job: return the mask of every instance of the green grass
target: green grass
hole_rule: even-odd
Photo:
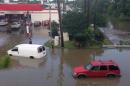
[[[67,41],[69,42],[64,42],[64,48],[76,48],[74,45],[73,41]],[[51,48],[52,46],[49,40],[48,43],[47,41],[44,45],[47,47]],[[60,44],[59,46],[53,46],[56,48],[60,48]]]
[[[112,44],[111,41],[107,40],[109,39],[104,39],[103,44],[106,45],[111,45]]]
[[[69,42],[64,42],[64,47],[70,49],[77,48],[74,46],[74,42],[72,41],[67,41]]]
[[[10,64],[10,60],[9,56],[5,55],[1,56],[0,57],[0,69],[8,68]]]
[[[74,41],[67,41],[69,42],[64,42],[64,48],[71,49],[75,49],[79,48],[75,46]],[[99,48],[101,48],[102,45],[100,44],[94,44],[88,47],[83,47],[86,49]],[[52,48],[51,47],[51,43],[49,41],[44,44],[46,47]],[[112,43],[108,40],[103,41],[106,42],[103,44],[108,44]],[[59,46],[53,46],[56,48],[60,48],[60,44]]]

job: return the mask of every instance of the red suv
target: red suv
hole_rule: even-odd
[[[115,62],[111,60],[107,61],[95,60],[96,61],[91,61],[90,64],[82,66],[76,67],[73,69],[73,76],[77,78],[93,77],[111,77],[120,76],[120,70],[118,66]]]

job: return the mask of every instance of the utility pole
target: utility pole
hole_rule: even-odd
[[[87,24],[88,22],[87,27],[89,27],[90,23],[90,2],[91,1],[87,0]]]
[[[84,14],[88,13],[87,12],[87,8],[86,10],[87,4],[87,0],[84,0],[84,8],[83,6],[84,10]]]
[[[87,27],[89,27],[90,23],[90,1],[88,0],[84,0],[84,14],[87,14]]]
[[[96,14],[97,8],[97,0],[95,0],[95,4],[94,13],[94,29],[96,29],[96,20],[97,12]]]
[[[65,47],[64,46],[63,33],[61,25],[63,24],[61,24],[62,22],[61,13],[60,2],[61,1],[57,0],[58,9],[59,19],[59,25],[60,35],[60,39],[61,47]]]
[[[49,28],[51,31],[51,4],[50,0],[48,0],[49,2]],[[51,34],[51,36],[52,36],[52,35]]]
[[[63,14],[66,10],[66,2],[67,1],[63,0]]]

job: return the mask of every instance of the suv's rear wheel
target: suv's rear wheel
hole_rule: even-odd
[[[87,77],[85,74],[82,74],[78,75],[78,77],[79,79],[83,79]]]
[[[106,76],[109,78],[115,78],[117,76],[113,74],[110,74]]]

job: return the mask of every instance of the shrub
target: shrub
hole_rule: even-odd
[[[0,69],[7,68],[8,67],[10,63],[10,59],[9,56],[2,56],[0,59]]]

